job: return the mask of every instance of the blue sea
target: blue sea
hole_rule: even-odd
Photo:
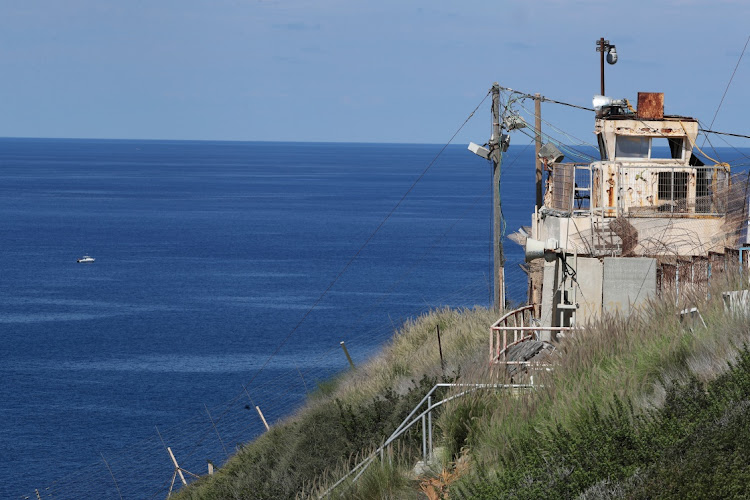
[[[487,306],[490,300],[491,258],[489,236],[491,217],[490,165],[458,144],[442,152],[439,145],[0,139],[0,326],[2,333],[0,404],[0,498],[98,498],[164,498],[175,470],[165,447],[169,447],[184,470],[205,475],[208,460],[219,467],[236,448],[265,430],[254,406],[258,406],[271,424],[296,409],[317,383],[349,367],[339,343],[343,340],[357,365],[373,355],[404,320],[438,307]],[[528,222],[533,202],[532,148],[511,147],[503,168],[503,205],[509,232]],[[505,243],[510,298],[523,302],[526,284],[519,246]],[[96,258],[94,264],[77,264],[83,254]]]

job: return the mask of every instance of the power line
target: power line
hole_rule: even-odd
[[[543,102],[549,102],[570,107],[591,112],[595,111],[594,109],[573,104],[548,98],[544,96],[539,96],[539,99]],[[503,87],[499,89],[519,95],[525,98],[535,99],[538,98],[534,95],[518,91],[511,88]]]
[[[343,275],[375,236],[395,212],[406,198],[436,162],[445,150],[482,105],[490,94],[490,90],[453,134],[449,140],[441,149],[407,190],[401,198],[364,242],[308,310],[268,357],[258,370],[254,374],[246,385],[251,385],[280,351],[287,342]],[[195,444],[192,450],[186,457],[192,457],[210,433],[207,429]],[[230,409],[229,407],[217,417],[216,421],[220,422]],[[241,397],[241,392],[235,399]],[[302,378],[302,373],[298,371]]]
[[[739,57],[736,65],[734,69],[727,85],[711,122],[709,128],[713,126],[715,120],[722,105],[730,87],[748,45],[748,42],[750,42],[750,37],[749,35],[742,51]]]
[[[730,136],[742,138],[750,139],[749,135],[738,134],[734,133],[722,132],[706,129],[700,129],[700,131],[706,133],[710,133],[714,134]]]
[[[441,149],[420,175],[407,190],[401,198],[345,265],[342,269],[298,322],[279,344],[275,350],[253,376],[247,384],[250,385],[268,364],[271,360],[281,349],[328,293],[336,283],[390,218],[393,214],[435,163],[449,145],[481,106],[490,94],[489,90],[484,97],[456,131],[450,139]]]

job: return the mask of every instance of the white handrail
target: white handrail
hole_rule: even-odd
[[[323,493],[319,498],[327,497],[332,491],[355,472],[359,470],[358,474],[353,478],[352,483],[358,479],[377,456],[383,452],[387,446],[388,446],[424,417],[431,414],[432,410],[452,400],[480,389],[532,389],[537,387],[531,384],[471,384],[437,383],[424,397],[384,443],[364,459]],[[425,410],[415,416],[418,411],[433,393],[440,387],[466,387],[467,389],[428,406]],[[431,433],[431,426],[429,431],[423,427],[422,431],[424,435],[427,431]],[[427,453],[423,449],[423,455]],[[427,457],[423,456],[425,462]]]

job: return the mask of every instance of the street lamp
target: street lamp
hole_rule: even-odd
[[[596,51],[600,53],[601,81],[601,95],[605,96],[604,71],[604,54],[607,53],[607,62],[612,65],[616,63],[618,58],[615,46],[603,38],[601,38],[596,42],[597,46]]]

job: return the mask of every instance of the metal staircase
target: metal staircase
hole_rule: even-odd
[[[609,224],[611,219],[604,217],[603,213],[605,209],[601,208],[591,209],[591,247],[592,255],[599,256],[614,256],[622,254],[622,239],[610,228]]]

